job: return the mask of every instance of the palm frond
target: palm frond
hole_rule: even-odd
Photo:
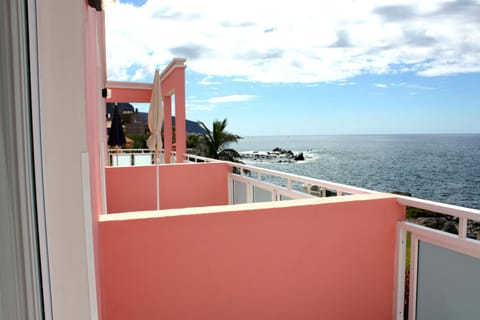
[[[213,121],[211,131],[203,122],[199,122],[200,127],[201,126],[205,133],[199,137],[199,141],[198,152],[205,156],[216,159],[225,158],[224,160],[233,161],[229,159],[239,159],[240,155],[235,150],[231,149],[227,149],[227,146],[231,143],[236,143],[241,137],[226,131],[227,120],[226,117],[223,121],[217,120]],[[234,153],[230,152],[233,150]]]

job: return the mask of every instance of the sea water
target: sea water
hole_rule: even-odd
[[[297,153],[303,152],[307,160],[291,163],[277,163],[273,161],[246,161],[247,164],[273,169],[281,171],[379,191],[391,192],[398,191],[411,193],[415,197],[473,208],[480,209],[480,134],[463,135],[350,135],[328,136],[292,136],[246,137],[237,144],[230,146],[241,152],[270,151],[277,147]]]

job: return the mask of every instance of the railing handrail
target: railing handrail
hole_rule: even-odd
[[[397,198],[399,203],[403,205],[417,208],[431,211],[437,213],[443,214],[475,221],[480,222],[480,210],[469,208],[448,204],[427,200],[417,198],[398,195]]]
[[[201,156],[189,154],[186,154],[184,158],[186,160],[190,159],[188,158],[193,158],[196,160],[200,160],[204,162],[225,162],[229,163],[228,161],[224,161]],[[177,154],[174,152],[172,152],[172,154]]]
[[[467,238],[462,238],[457,235],[443,231],[420,225],[406,221],[399,221],[397,224],[397,228],[413,233],[416,237],[430,242],[443,247],[447,247],[455,251],[460,251],[465,254],[473,256],[480,259],[480,243],[478,240]]]
[[[301,176],[289,173],[286,173],[270,169],[262,168],[241,164],[230,162],[231,166],[251,171],[278,177],[306,184],[315,185],[329,189],[340,191],[346,193],[352,194],[375,193],[379,193],[376,191],[370,190],[363,188],[356,187],[338,183],[330,182],[329,181]]]
[[[241,176],[237,174],[230,173],[229,176],[232,180],[246,183],[251,185],[255,187],[266,188],[264,187],[270,188],[272,192],[276,192],[277,194],[281,195],[295,199],[306,198],[315,198],[315,196],[305,193],[290,189],[271,183],[251,178],[252,177]]]
[[[155,153],[155,151],[147,148],[139,148],[131,149],[133,148],[125,149],[119,149],[109,148],[108,151],[109,154],[113,154],[132,153]],[[164,151],[162,150],[159,152],[163,153]]]
[[[458,237],[463,238],[467,238],[468,232],[468,220],[480,222],[480,210],[468,208],[442,203],[432,201],[398,195],[396,200],[401,204],[407,206],[431,211],[437,213],[454,217],[458,217]]]
[[[305,185],[316,186],[334,191],[336,191],[338,195],[347,194],[355,194],[378,193],[379,192],[362,188],[332,182],[319,179],[306,177],[288,173],[286,173],[270,169],[261,168],[244,164],[214,159],[191,154],[185,154],[184,159],[188,160],[193,158],[195,161],[199,160],[203,162],[225,162],[233,168],[237,168],[241,170],[247,170],[254,173],[266,175],[287,180],[288,187],[284,190],[293,190],[290,183],[294,182],[301,183]],[[256,179],[260,181],[262,180]]]

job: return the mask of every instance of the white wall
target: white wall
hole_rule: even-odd
[[[81,152],[87,152],[85,114],[83,24],[83,10],[86,1],[70,0],[38,0],[38,30],[39,52],[39,85],[43,163],[46,221],[53,310],[53,319],[90,319],[90,312],[87,276],[87,256],[85,246],[85,238],[82,190]]]

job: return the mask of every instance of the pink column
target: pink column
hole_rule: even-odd
[[[175,92],[175,104],[176,126],[176,144],[177,162],[184,162],[184,155],[186,152],[186,122],[185,99],[185,73],[183,68],[176,70],[177,76],[176,82],[178,85]]]
[[[171,96],[164,95],[163,97],[164,105],[164,143],[165,159],[165,163],[169,163],[171,162],[171,158],[170,153],[172,150],[172,137],[171,104]]]
[[[171,116],[171,96],[175,94],[175,104],[176,126],[175,135],[176,133],[176,142],[177,162],[183,162],[183,156],[186,151],[186,128],[185,95],[185,63],[186,59],[180,58],[174,58],[164,70],[160,76],[162,81],[162,92],[165,99],[165,109],[169,111],[169,116],[165,111],[165,119]],[[171,150],[171,126],[169,123],[170,130],[167,130],[167,122],[164,126],[165,144],[165,152],[169,153]],[[168,154],[165,162],[170,162],[170,155]]]

